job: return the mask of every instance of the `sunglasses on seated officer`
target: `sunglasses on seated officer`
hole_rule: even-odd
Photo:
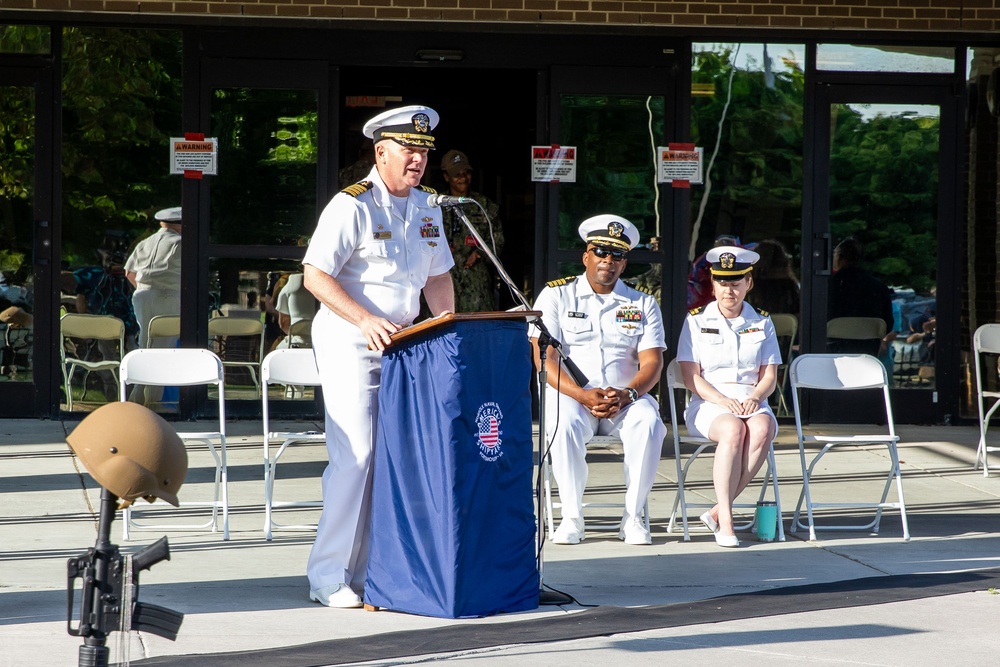
[[[614,261],[623,261],[627,256],[627,251],[609,248],[604,246],[591,246],[588,250],[598,258],[602,259],[610,257]]]

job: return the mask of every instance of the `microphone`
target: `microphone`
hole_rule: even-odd
[[[446,207],[469,203],[475,203],[474,199],[467,197],[454,196],[437,194],[431,194],[427,200],[427,204],[432,207]]]

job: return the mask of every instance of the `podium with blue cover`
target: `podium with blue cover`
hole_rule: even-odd
[[[530,386],[532,369],[525,317],[532,312],[452,314],[396,334],[383,359],[373,485],[370,541],[364,601],[370,606],[423,615],[448,618],[475,617],[537,608],[539,599],[539,578],[535,553],[535,523],[532,490],[533,453]]]

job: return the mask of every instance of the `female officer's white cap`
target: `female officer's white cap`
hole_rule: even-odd
[[[364,136],[371,138],[377,143],[383,140],[390,139],[402,145],[434,149],[434,137],[428,133],[439,123],[439,114],[428,106],[412,105],[401,108],[387,110],[372,118],[364,125],[363,132]]]
[[[639,240],[639,232],[634,224],[622,217],[611,214],[602,214],[584,220],[579,227],[579,233],[582,239],[589,244],[601,247],[606,247],[628,251],[635,247]]]
[[[159,221],[173,223],[178,223],[182,221],[182,207],[172,207],[170,208],[163,209],[155,213],[154,218]]]
[[[706,260],[710,263],[712,276],[723,279],[745,275],[752,270],[752,265],[760,259],[760,255],[754,251],[736,246],[719,246],[711,249],[706,253]]]

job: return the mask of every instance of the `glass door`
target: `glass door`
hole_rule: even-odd
[[[202,106],[205,135],[219,140],[219,174],[205,177],[203,187],[210,197],[200,205],[203,223],[198,226],[199,258],[196,287],[200,302],[194,309],[201,323],[216,318],[254,319],[262,324],[260,334],[250,339],[216,335],[212,325],[197,326],[206,333],[205,344],[231,363],[227,371],[227,401],[236,400],[235,411],[259,412],[259,367],[255,367],[269,351],[278,347],[309,347],[312,309],[300,308],[295,312],[280,312],[283,303],[315,304],[310,294],[303,298],[284,293],[301,284],[301,260],[322,205],[327,201],[329,167],[328,148],[320,143],[329,136],[328,97],[329,66],[316,62],[229,61],[207,60],[204,67]],[[271,397],[273,409],[312,414],[317,404],[313,389],[301,391],[278,391]]]
[[[535,280],[539,290],[547,280],[583,273],[582,255],[583,245],[577,231],[579,224],[590,216],[606,213],[621,215],[635,224],[640,232],[640,243],[632,252],[622,277],[652,291],[661,303],[669,341],[670,278],[664,294],[664,248],[671,244],[673,228],[670,224],[671,187],[663,188],[656,183],[656,148],[671,139],[675,105],[667,92],[673,89],[668,70],[654,68],[632,71],[627,69],[590,67],[586,68],[553,68],[552,76],[548,143],[576,148],[576,181],[540,185],[539,202],[548,201],[547,224],[539,228],[540,246],[545,248],[544,274]]]
[[[877,356],[885,366],[892,386],[894,417],[902,423],[942,423],[957,415],[958,381],[959,284],[954,234],[947,233],[957,216],[956,165],[960,163],[953,130],[956,102],[945,86],[819,85],[816,100],[816,185],[812,236],[803,240],[812,250],[803,262],[811,265],[807,289],[812,298],[802,304],[809,311],[803,340],[809,352],[862,352]],[[858,326],[858,321],[837,318],[869,318],[884,322],[884,331],[873,332],[867,340],[851,340],[844,326]],[[845,407],[829,402],[811,408],[816,421],[844,421]],[[862,420],[874,418],[857,405],[846,411]]]
[[[51,153],[46,153],[52,146],[51,69],[0,68],[0,225],[0,379],[0,417],[29,417],[51,414],[52,390],[60,384],[55,378],[59,356],[53,341],[58,326],[52,315],[56,308],[49,300],[53,291],[51,183]]]

